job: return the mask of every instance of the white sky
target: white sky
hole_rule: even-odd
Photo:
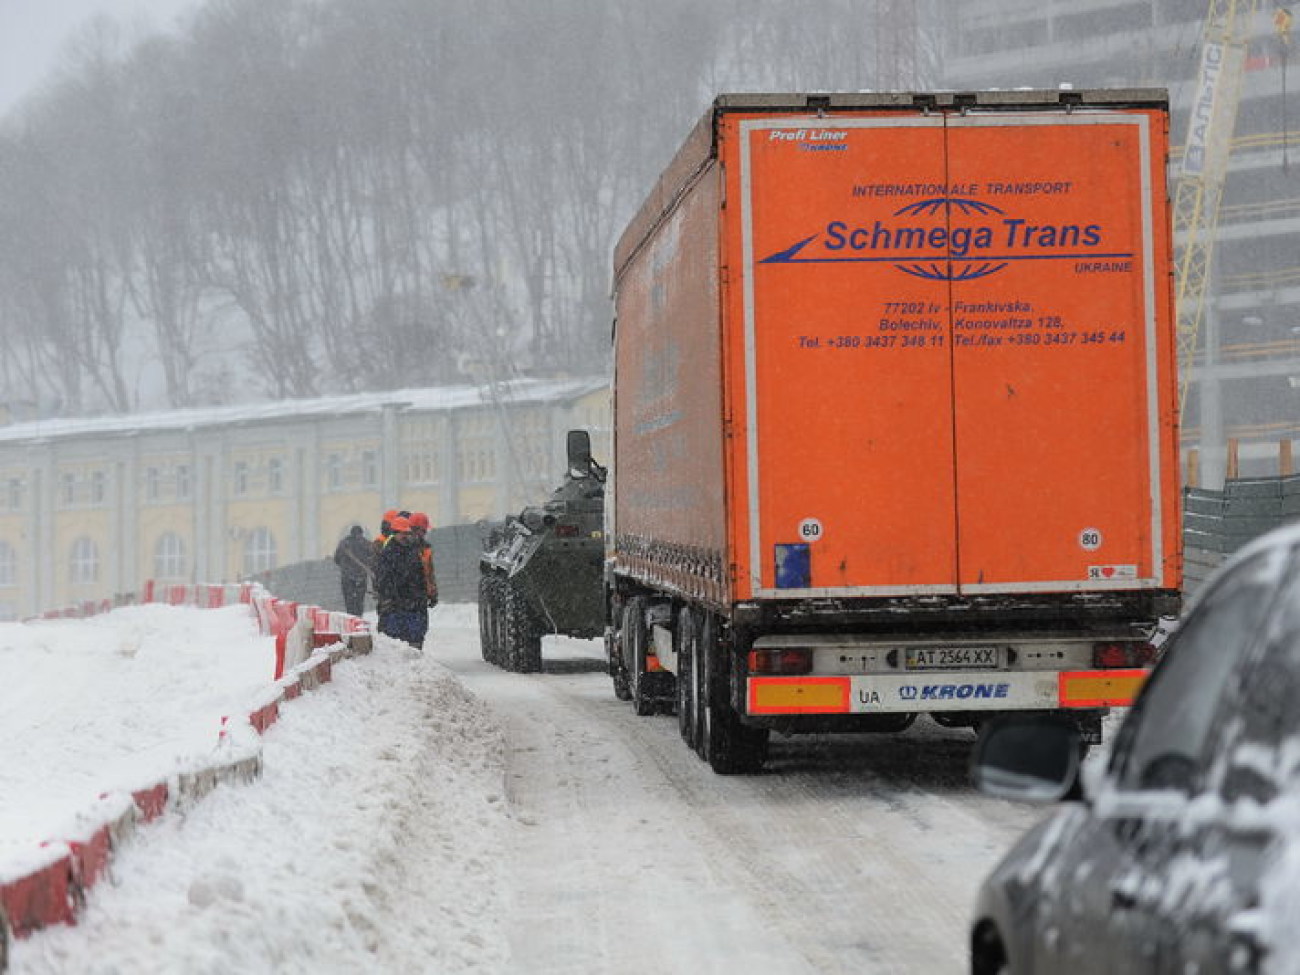
[[[162,29],[172,26],[178,14],[200,6],[201,0],[0,0],[0,113],[6,112],[21,98],[47,79],[59,58],[60,51],[70,35],[96,15],[104,13],[131,27],[141,23]]]

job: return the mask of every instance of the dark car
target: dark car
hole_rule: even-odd
[[[1047,716],[1009,717],[985,727],[975,751],[973,770],[978,788],[997,797],[1065,802],[1018,842],[982,884],[971,929],[971,973],[1107,973],[1300,973],[1300,524],[1262,536],[1235,556],[1194,597],[1117,736],[1107,761],[1080,775],[1082,749],[1075,726]]]

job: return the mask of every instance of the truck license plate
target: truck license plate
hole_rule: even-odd
[[[906,650],[906,669],[911,670],[984,669],[997,669],[1001,664],[997,646],[967,646],[941,647],[911,647]]]

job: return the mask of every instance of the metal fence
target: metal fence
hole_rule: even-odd
[[[478,592],[478,562],[489,525],[485,523],[436,528],[430,534],[429,540],[433,548],[440,602],[476,602]],[[284,599],[318,606],[324,609],[340,611],[344,610],[339,570],[331,557],[284,566],[253,576],[270,591]],[[373,611],[375,607],[373,594],[368,594],[364,610]]]
[[[1300,475],[1270,477],[1228,479],[1222,491],[1189,487],[1184,493],[1185,592],[1192,593],[1219,564],[1248,541],[1278,526],[1300,518]]]

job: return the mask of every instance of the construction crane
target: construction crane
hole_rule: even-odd
[[[1178,358],[1181,369],[1179,407],[1183,411],[1205,309],[1219,210],[1226,181],[1233,134],[1244,80],[1249,32],[1260,0],[1210,0],[1203,30],[1200,70],[1191,108],[1181,172],[1175,189],[1174,232],[1183,241],[1176,267],[1176,304],[1178,319]]]

